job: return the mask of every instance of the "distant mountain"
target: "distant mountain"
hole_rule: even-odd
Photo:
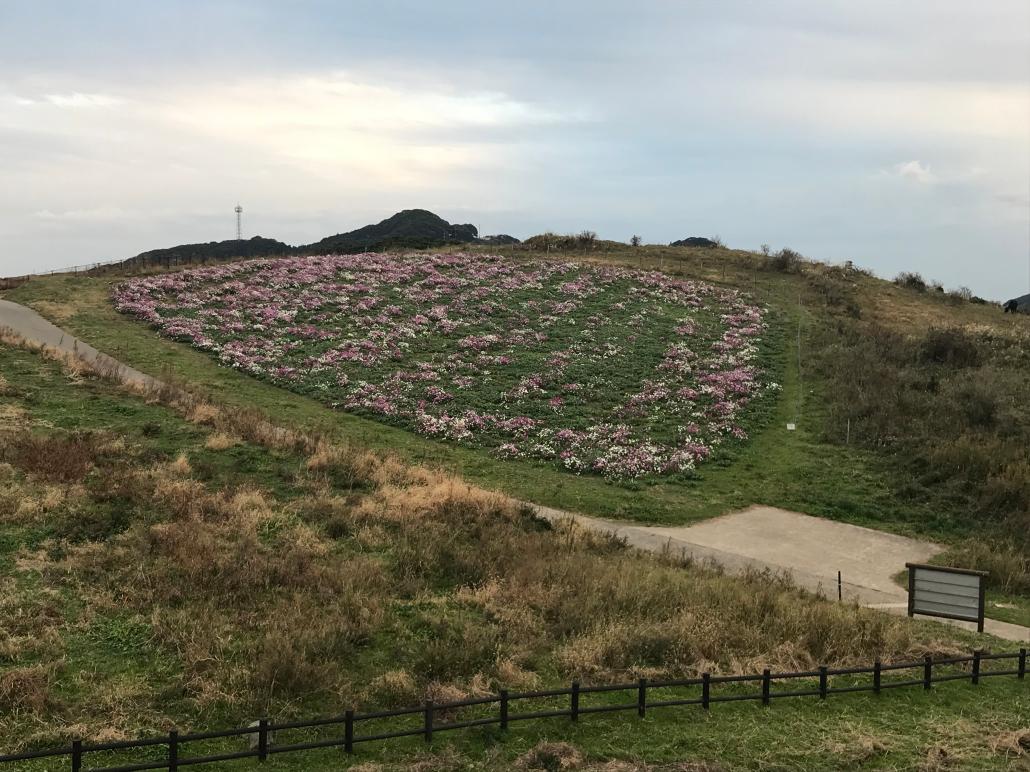
[[[689,237],[671,243],[670,246],[679,246],[694,247],[713,248],[719,246],[718,243],[710,239],[702,237]]]
[[[140,254],[126,261],[156,264],[177,265],[213,261],[222,261],[240,257],[262,257],[287,255],[294,253],[294,247],[274,239],[255,236],[250,239],[180,245],[174,247],[151,250]]]
[[[480,239],[476,227],[470,224],[453,224],[422,208],[402,211],[379,223],[325,238],[315,243],[294,247],[276,240],[257,236],[247,240],[236,240],[182,245],[144,252],[126,261],[152,264],[175,265],[224,261],[236,258],[281,256],[299,254],[342,254],[393,249],[416,249],[470,243],[504,244],[517,243],[517,239],[503,234]]]
[[[403,210],[378,224],[365,226],[356,230],[328,237],[309,245],[299,247],[298,251],[309,254],[351,253],[366,251],[379,251],[391,248],[404,248],[421,249],[431,247],[478,242],[478,232],[472,224],[452,224],[431,212],[421,209]]]

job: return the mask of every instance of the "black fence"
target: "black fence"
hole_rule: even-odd
[[[72,772],[134,772],[209,764],[247,758],[265,761],[272,755],[338,747],[350,755],[359,744],[409,737],[422,737],[428,744],[437,733],[492,725],[506,731],[512,722],[565,717],[575,722],[585,715],[614,712],[634,712],[643,719],[648,710],[685,706],[699,706],[705,710],[720,702],[755,701],[768,706],[773,699],[792,697],[817,697],[823,700],[834,694],[865,692],[879,693],[891,689],[917,686],[927,691],[936,683],[961,680],[976,684],[986,677],[1014,676],[1025,680],[1028,651],[1024,648],[1018,652],[986,654],[976,651],[971,656],[939,659],[926,656],[922,661],[835,669],[823,667],[810,671],[772,673],[767,669],[756,675],[715,676],[705,673],[700,678],[649,681],[645,679],[625,684],[583,686],[574,681],[568,689],[510,693],[506,689],[493,696],[443,703],[427,702],[419,707],[357,714],[349,710],[341,716],[311,720],[276,723],[264,718],[247,727],[179,735],[173,731],[168,736],[88,745],[78,740],[65,747],[0,756],[0,764],[65,756]],[[84,767],[86,755],[151,748],[164,746],[164,758],[116,766]],[[246,738],[248,749],[202,756],[183,756],[183,745],[234,737]],[[288,744],[275,743],[276,734],[297,730],[332,730],[332,737]],[[365,734],[358,732],[371,723],[418,716],[418,723]],[[584,696],[628,692],[629,700],[612,704],[583,705]],[[563,706],[520,713],[512,712],[513,705],[544,700],[555,702],[562,698]],[[713,695],[713,686],[759,684],[761,691]],[[817,688],[772,689],[776,682],[819,679]],[[854,677],[871,675],[869,682],[834,687],[829,679],[842,676]],[[448,720],[465,708],[491,709],[488,715],[460,720]],[[691,696],[679,695],[669,699],[653,699],[654,692],[673,689],[691,690]],[[987,662],[1015,661],[1015,667],[988,667]],[[956,669],[967,664],[969,668],[960,672],[941,672],[940,668]]]

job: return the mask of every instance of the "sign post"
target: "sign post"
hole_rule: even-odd
[[[908,570],[908,617],[917,614],[967,621],[977,622],[977,632],[983,632],[984,625],[985,595],[984,579],[988,574],[982,571],[911,563],[905,563]]]

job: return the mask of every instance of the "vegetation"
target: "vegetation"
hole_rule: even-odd
[[[304,432],[277,427],[258,411],[231,409],[175,387],[132,395],[75,360],[50,362],[9,343],[0,348],[0,414],[2,421],[0,573],[7,589],[0,621],[0,733],[17,747],[59,743],[75,732],[95,741],[169,729],[235,725],[248,715],[318,715],[331,706],[377,706],[415,702],[428,694],[441,701],[497,688],[666,675],[846,664],[964,650],[965,634],[812,598],[777,576],[729,577],[664,556],[641,556],[610,540],[563,526],[553,531],[504,497],[471,487],[454,477]],[[932,698],[935,712],[960,712],[995,737],[1019,728],[1012,715],[945,689]],[[940,724],[923,724],[888,706],[906,725],[905,740],[887,740],[874,755],[912,760],[949,741]],[[683,732],[673,717],[658,717],[622,752],[656,760],[699,753],[669,743]],[[713,736],[756,723],[752,713],[730,710],[725,725],[709,720],[700,758],[734,760],[749,765],[770,757],[767,745],[717,752]],[[613,721],[580,730],[557,729],[590,749],[604,733],[621,733]],[[475,734],[442,753],[443,764],[464,765],[462,754],[493,740]],[[812,704],[787,709],[773,723],[789,727],[824,713]],[[1028,697],[1017,685],[999,681],[988,686],[1014,706]],[[542,729],[532,729],[500,754],[524,754]],[[846,744],[817,751],[830,764],[857,749]],[[985,759],[1012,751],[981,742],[974,752]],[[858,701],[871,726],[883,707]],[[793,751],[781,746],[772,757],[787,761]],[[658,747],[649,751],[641,738],[654,734]],[[388,762],[399,750],[379,751]],[[844,721],[832,713],[817,720]]]
[[[172,371],[210,394],[213,405],[178,392],[135,399],[92,377],[68,376],[21,351],[5,351],[2,423],[14,432],[4,486],[24,522],[5,523],[2,558],[14,606],[40,612],[5,616],[1,695],[34,695],[4,706],[1,733],[23,744],[47,744],[84,728],[98,738],[155,729],[233,724],[258,713],[315,715],[345,704],[367,705],[523,683],[542,685],[656,672],[728,671],[825,658],[838,662],[961,646],[962,634],[869,614],[881,627],[867,628],[864,612],[802,599],[783,583],[763,590],[665,559],[649,559],[584,534],[548,531],[505,500],[467,487],[447,473],[409,467],[420,460],[529,500],[599,514],[680,523],[758,501],[950,541],[946,561],[990,569],[998,587],[989,598],[1023,620],[1027,553],[1014,529],[984,550],[982,535],[1008,529],[1015,515],[968,510],[961,483],[920,484],[919,496],[903,495],[917,481],[905,456],[929,446],[930,434],[909,448],[884,433],[871,442],[874,414],[850,411],[851,385],[841,366],[865,327],[897,334],[915,357],[910,369],[944,379],[999,369],[1009,390],[1026,367],[1018,355],[1026,321],[992,307],[887,285],[857,271],[803,261],[796,272],[764,271],[764,258],[740,252],[642,247],[579,255],[748,290],[773,311],[762,367],[782,374],[782,398],[757,414],[751,440],[685,483],[610,483],[525,461],[503,461],[339,412],[224,367],[114,312],[109,278],[59,277],[30,281],[9,294],[140,369],[170,379]],[[876,702],[862,697],[819,705],[727,706],[696,721],[672,712],[638,723],[598,717],[578,725],[526,725],[505,741],[489,732],[448,739],[427,755],[413,743],[368,752],[386,768],[409,765],[413,753],[429,768],[528,766],[553,751],[532,747],[544,738],[568,741],[587,766],[614,755],[637,763],[692,758],[739,767],[793,765],[832,769],[859,763],[900,767],[954,763],[985,768],[1026,753],[1018,716],[1027,713],[1025,689],[996,681],[991,704],[961,684]],[[99,480],[113,467],[127,467],[130,480],[111,487],[120,505],[105,504]],[[207,560],[225,570],[216,576],[180,539],[187,522]],[[1003,437],[1011,390],[992,424],[975,431]],[[432,670],[423,649],[439,638],[445,659]],[[295,434],[271,431],[260,409],[294,428]],[[452,488],[446,508],[432,507],[436,484]],[[279,651],[303,654],[307,667],[290,669]],[[821,638],[798,638],[800,627],[814,620]],[[419,556],[414,570],[399,571],[401,557]],[[979,442],[977,457],[991,457],[997,446]],[[962,339],[932,334],[931,330],[962,329]],[[313,762],[306,758],[273,765],[301,769]],[[729,643],[727,659],[709,658],[711,652]],[[305,631],[288,643],[285,625]],[[65,458],[58,475],[46,459]]]
[[[774,399],[780,386],[757,367],[767,326],[762,310],[736,293],[702,283],[673,280],[661,273],[576,265],[555,261],[518,265],[504,258],[455,254],[402,257],[365,254],[240,263],[129,281],[116,288],[116,307],[154,325],[164,334],[215,354],[221,362],[342,409],[464,445],[489,448],[501,458],[541,458],[572,471],[618,479],[660,475],[688,476],[722,448],[746,440],[752,402]]]

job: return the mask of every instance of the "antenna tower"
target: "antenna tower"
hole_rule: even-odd
[[[234,210],[236,214],[236,240],[242,240],[242,216],[243,208],[239,203],[235,206]]]

